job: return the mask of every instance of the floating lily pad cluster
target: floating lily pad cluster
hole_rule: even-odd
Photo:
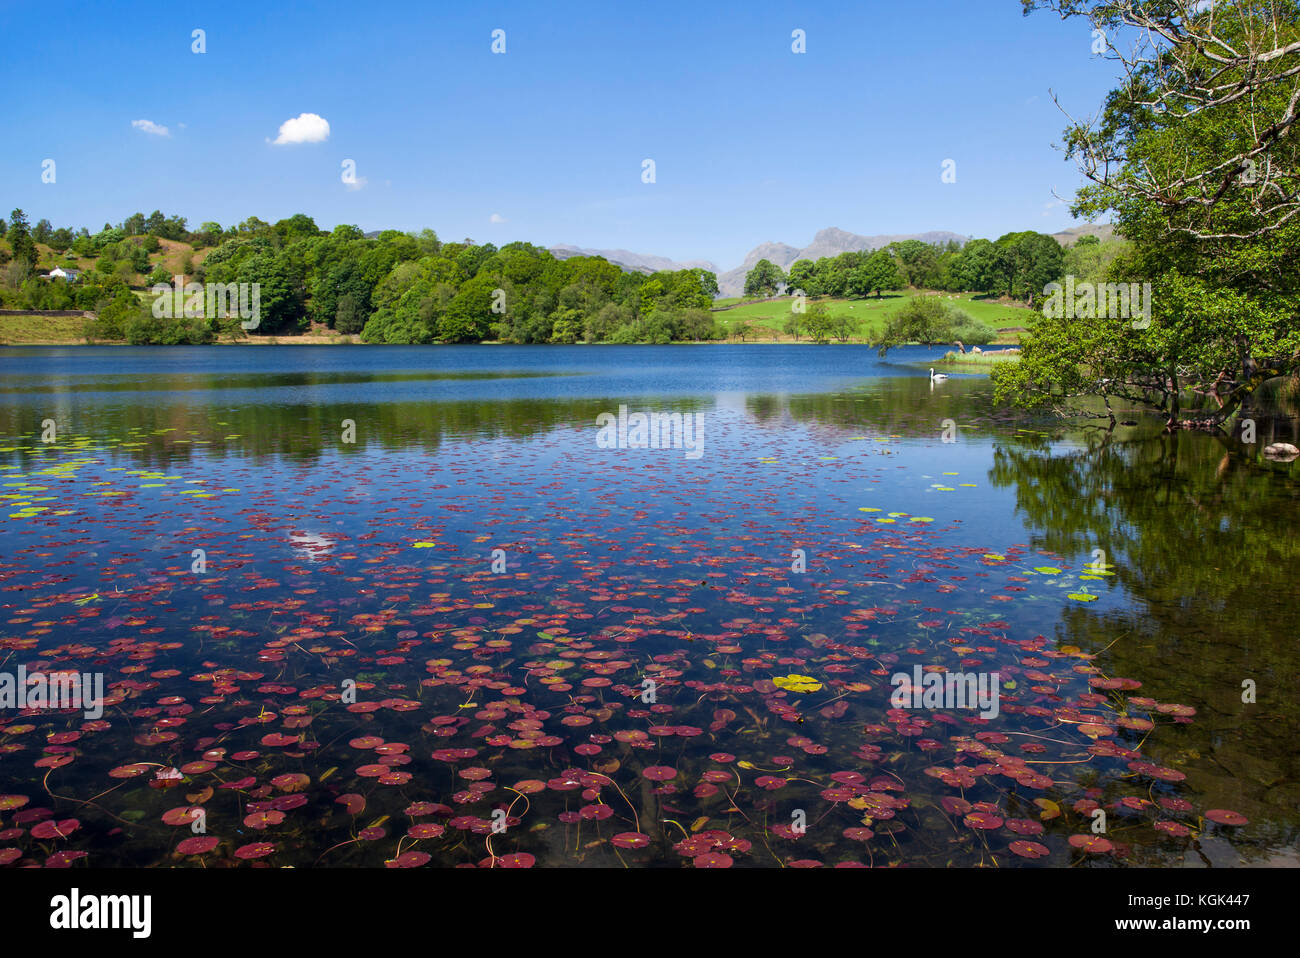
[[[8,668],[105,674],[104,715],[29,709],[0,712],[0,865],[525,867],[563,864],[834,867],[905,864],[1062,864],[1129,857],[1134,844],[1187,843],[1208,830],[1248,827],[1237,811],[1198,808],[1177,770],[1145,761],[1141,745],[1194,719],[1191,707],[1144,696],[1140,680],[1109,675],[1103,657],[1046,638],[1069,601],[1096,601],[1111,573],[1009,542],[966,542],[950,518],[845,503],[839,515],[773,456],[676,462],[671,477],[633,457],[579,458],[563,432],[511,449],[507,470],[492,442],[460,444],[431,459],[416,455],[299,466],[209,455],[175,471],[135,468],[132,440],[107,447],[83,437],[44,447],[14,444],[2,476],[9,516],[0,533],[0,652]],[[922,672],[998,673],[999,714],[895,707],[895,675]],[[850,457],[811,456],[822,470],[868,469]],[[809,574],[790,572],[790,549],[807,549]],[[1099,808],[1111,822],[1105,835],[1090,831]],[[507,572],[492,572],[492,549],[506,554]],[[194,572],[193,549],[204,550],[206,568]],[[721,448],[753,440],[722,435]]]

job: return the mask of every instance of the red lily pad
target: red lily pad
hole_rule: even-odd
[[[408,851],[392,859],[385,862],[385,867],[390,868],[410,868],[422,866],[432,859],[428,853],[420,851]]]
[[[242,820],[245,825],[256,830],[263,830],[268,827],[282,823],[286,817],[282,811],[274,810],[252,812]]]
[[[717,852],[709,852],[693,857],[693,864],[695,868],[730,868],[733,864],[733,859],[728,854]]]
[[[173,808],[163,813],[162,820],[165,824],[173,826],[184,826],[191,825],[197,816],[194,812],[203,812],[202,807],[187,805]]]
[[[354,816],[359,814],[366,808],[366,799],[362,795],[355,793],[348,793],[339,796],[335,799],[335,803],[343,805],[348,814]]]
[[[76,831],[80,826],[80,822],[75,819],[68,819],[60,821],[55,821],[51,819],[35,825],[31,830],[32,837],[44,840],[56,838],[64,838]]]
[[[301,773],[286,773],[271,779],[271,784],[282,791],[287,792],[298,792],[310,785],[310,777]]]
[[[1242,826],[1248,824],[1248,819],[1243,815],[1233,810],[1221,809],[1210,809],[1205,812],[1205,818],[1218,824],[1233,826]]]
[[[1070,846],[1095,854],[1103,854],[1112,851],[1114,846],[1110,840],[1098,835],[1086,834],[1076,834],[1069,837]]]
[[[1045,857],[1051,853],[1048,847],[1040,843],[1026,840],[1017,840],[1010,844],[1009,849],[1018,856],[1030,859],[1036,859]]]
[[[217,847],[219,841],[216,836],[200,835],[188,838],[177,844],[176,851],[184,855],[198,855],[208,853]]]
[[[64,868],[69,867],[75,861],[87,857],[88,852],[80,850],[65,850],[54,853],[47,857],[44,863],[44,867],[49,868]]]
[[[1045,829],[1041,822],[1027,819],[1007,819],[1005,823],[1006,828],[1015,833],[1023,835],[1039,835],[1044,833]]]
[[[259,859],[272,853],[275,849],[275,844],[270,842],[256,842],[242,846],[234,851],[235,858],[246,860]]]
[[[940,804],[944,811],[950,814],[964,815],[971,811],[972,807],[971,803],[959,797],[953,796],[945,796],[940,800]]]

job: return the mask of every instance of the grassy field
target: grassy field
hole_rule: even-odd
[[[882,330],[889,318],[906,303],[909,295],[902,293],[888,293],[879,298],[821,300],[828,305],[831,317],[847,316],[855,321],[857,330],[851,341],[858,342],[869,341]],[[791,340],[781,330],[790,313],[791,299],[753,303],[715,312],[715,319],[730,333],[740,322],[746,322],[756,329],[756,340],[771,341],[775,333],[779,342]],[[1029,310],[972,293],[951,294],[941,293],[944,298],[993,330],[1024,327],[1030,315]],[[1010,333],[994,341],[1012,343],[1017,341],[1016,333]],[[716,302],[717,306],[730,305],[740,301],[723,299]]]
[[[187,256],[193,265],[199,265],[216,247],[205,247],[195,251],[190,244],[166,239],[159,239],[159,250],[149,255],[149,271],[133,275],[129,284],[134,288],[145,289],[148,272],[158,265],[163,265],[171,275],[178,275]],[[35,266],[37,273],[45,273],[57,266],[77,268],[84,272],[93,269],[98,258],[94,256],[68,258],[47,245],[38,243],[36,247],[38,256]],[[7,240],[0,238],[0,249],[12,254],[11,247]]]
[[[0,345],[52,345],[75,344],[85,342],[82,333],[85,321],[82,317],[0,316]]]

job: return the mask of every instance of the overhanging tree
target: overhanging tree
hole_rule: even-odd
[[[1108,211],[1131,247],[1110,266],[1111,280],[1152,284],[1150,324],[1135,323],[1132,315],[1042,317],[1033,324],[1019,363],[995,368],[996,393],[1003,400],[1076,412],[1080,397],[1114,398],[1159,409],[1169,428],[1219,428],[1242,409],[1265,381],[1300,369],[1300,150],[1295,123],[1300,102],[1300,10],[1294,2],[1140,0],[1022,0],[1026,13],[1041,8],[1090,20],[1124,75],[1097,118],[1069,124],[1064,146],[1089,182],[1077,195],[1072,212],[1092,219]]]

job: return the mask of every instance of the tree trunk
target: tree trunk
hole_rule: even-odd
[[[1179,385],[1176,366],[1171,364],[1168,371],[1168,380],[1170,391],[1170,410],[1167,428],[1172,429],[1177,427],[1180,416],[1180,408]]]

